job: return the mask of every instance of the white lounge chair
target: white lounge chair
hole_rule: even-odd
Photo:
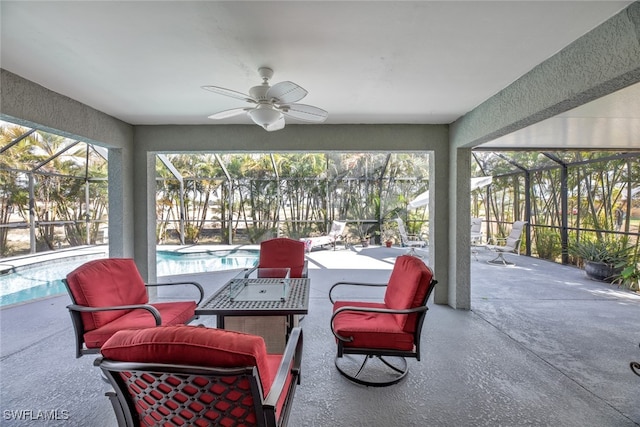
[[[507,261],[504,257],[504,253],[515,253],[520,256],[520,249],[522,237],[522,232],[527,222],[523,221],[515,221],[513,224],[510,234],[505,238],[499,238],[495,239],[497,244],[487,245],[487,248],[494,251],[498,254],[496,258],[492,259],[487,263],[501,265],[515,265],[515,263]]]
[[[478,251],[477,247],[482,245],[482,240],[483,236],[482,229],[482,224],[483,218],[471,218],[471,233],[470,237],[471,247],[471,251],[477,262],[479,257],[477,257]]]
[[[483,236],[482,229],[482,224],[483,218],[471,218],[471,245],[481,245]]]
[[[346,225],[346,221],[333,221],[332,226],[330,230],[326,235],[311,237],[300,238],[305,244],[305,248],[306,252],[310,252],[314,247],[321,247],[327,245],[332,245],[334,250],[337,242],[345,240],[344,239]]]
[[[407,254],[416,255],[415,248],[418,247],[422,248],[427,246],[427,242],[423,240],[417,235],[411,235],[407,233],[404,223],[399,217],[395,219],[398,225],[398,233],[400,236],[401,242],[401,246],[412,248]]]

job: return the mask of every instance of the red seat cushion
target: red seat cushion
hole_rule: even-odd
[[[262,337],[233,331],[186,325],[180,325],[134,330],[122,330],[114,334],[101,348],[101,352],[104,357],[115,361],[188,365],[225,368],[234,367],[257,366],[265,396],[269,392],[273,379],[264,341]]]
[[[140,309],[126,312],[126,314],[99,328],[89,331],[84,334],[85,345],[89,348],[99,348],[115,333],[120,330],[127,329],[138,329],[156,327],[155,320],[149,311]],[[178,302],[172,302],[158,303],[150,304],[160,312],[163,326],[179,325],[184,324],[191,320],[195,314],[196,303],[193,301],[182,301]]]
[[[290,278],[298,278],[302,277],[302,273],[305,265],[305,243],[301,241],[285,238],[276,238],[261,242],[259,260],[259,267],[263,268],[276,267],[281,267],[290,268]]]
[[[384,303],[388,308],[397,309],[406,309],[418,307],[422,305],[429,289],[432,279],[432,271],[425,265],[423,261],[413,256],[405,255],[397,258],[390,278],[387,287],[384,299]],[[396,313],[395,317],[398,323],[405,332],[412,333],[415,331],[417,314],[404,315]]]
[[[122,258],[109,258],[90,261],[77,268],[67,275],[67,283],[75,301],[79,305],[95,307],[141,304],[145,304],[149,301],[144,282],[133,260]],[[85,331],[89,331],[99,328],[128,313],[123,310],[91,313],[81,313]]]
[[[345,311],[334,317],[334,327],[337,333],[344,337],[354,337],[352,342],[343,342],[344,347],[387,349],[409,351],[413,350],[413,334],[403,330],[396,320],[396,315],[384,313]],[[337,301],[333,307],[334,312],[341,307],[350,306],[370,308],[387,308],[385,304],[380,303],[353,301]]]

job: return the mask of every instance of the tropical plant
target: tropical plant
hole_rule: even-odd
[[[560,236],[552,230],[544,229],[538,229],[535,234],[535,238],[534,238],[536,250],[538,257],[542,259],[555,260],[561,253],[561,247]]]
[[[575,242],[569,245],[568,249],[568,253],[581,259],[586,262],[588,261],[606,264],[615,267],[621,267],[625,265],[629,262],[630,256],[634,246],[629,246],[626,239],[597,239],[593,240],[586,240]]]
[[[628,289],[636,291],[640,291],[640,268],[637,263],[626,267],[616,276],[614,276],[613,283],[623,287],[627,287]]]
[[[614,278],[613,283],[631,290],[640,291],[640,241],[637,240],[633,250],[633,253],[630,257],[629,264],[624,267]]]

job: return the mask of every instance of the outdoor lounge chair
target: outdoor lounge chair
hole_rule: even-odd
[[[264,340],[259,336],[213,328],[183,325],[139,330],[127,330],[118,332],[103,345],[102,356],[93,363],[100,368],[115,390],[106,393],[110,400],[120,427],[159,426],[286,426],[296,388],[299,383],[303,342],[301,328],[294,328],[283,354],[267,354]]]
[[[502,265],[515,265],[515,263],[507,261],[504,257],[504,253],[515,253],[520,256],[520,249],[523,229],[528,222],[523,221],[517,221],[513,223],[511,231],[506,238],[499,238],[493,239],[498,243],[496,244],[487,245],[487,248],[498,253],[496,258],[486,261],[491,264]]]
[[[341,375],[358,384],[380,387],[394,384],[402,380],[408,372],[406,356],[420,360],[421,347],[420,342],[422,329],[427,309],[427,301],[437,282],[433,277],[433,272],[421,259],[413,256],[404,255],[397,258],[389,280],[387,284],[340,282],[333,285],[329,292],[329,298],[333,305],[333,314],[331,318],[331,329],[337,341],[337,354],[335,360],[335,365]],[[341,286],[370,287],[386,287],[383,302],[339,300],[334,300],[333,292]]]
[[[257,268],[290,268],[290,278],[304,278],[308,277],[308,264],[305,258],[305,243],[301,241],[285,238],[275,238],[261,242],[260,246],[259,261]]]
[[[482,239],[483,235],[482,230],[482,218],[471,218],[471,232],[470,236],[471,252],[476,260],[478,260],[477,256],[478,250],[477,246],[482,245]]]
[[[329,232],[325,235],[313,237],[307,237],[299,239],[304,242],[306,251],[309,252],[315,247],[321,247],[327,245],[332,245],[335,251],[336,243],[340,241],[344,241],[345,237],[346,222],[340,221],[333,221],[332,226]]]
[[[76,341],[76,359],[86,354],[97,354],[102,346],[113,334],[122,329],[147,328],[162,325],[172,325],[188,323],[195,318],[195,309],[202,300],[204,294],[202,286],[195,282],[186,282],[159,284],[145,284],[133,260],[126,258],[106,258],[87,262],[69,273],[63,281],[69,293],[72,303],[67,307],[71,315]],[[163,302],[150,304],[146,287],[181,285],[195,286],[200,295],[198,301]]]
[[[483,236],[482,229],[482,218],[471,218],[471,245],[481,245]]]
[[[427,242],[423,240],[417,235],[411,235],[407,233],[404,223],[401,218],[394,218],[398,225],[398,234],[400,235],[401,245],[403,247],[408,247],[412,249],[407,253],[414,255],[415,253],[414,248],[419,247],[421,248],[427,246]]]

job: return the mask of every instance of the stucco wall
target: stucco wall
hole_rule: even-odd
[[[453,147],[471,147],[483,143],[564,112],[640,81],[640,1],[635,3],[537,66],[507,87],[452,124],[451,139]]]

